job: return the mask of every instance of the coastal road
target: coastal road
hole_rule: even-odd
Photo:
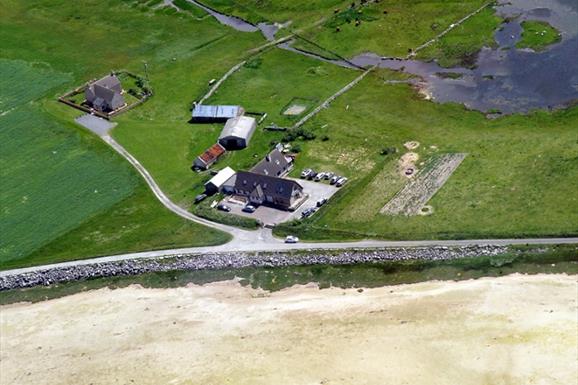
[[[329,242],[286,244],[280,239],[274,237],[271,229],[264,228],[252,231],[242,229],[214,222],[198,217],[171,201],[169,197],[165,194],[145,167],[121,145],[111,137],[108,130],[93,130],[91,124],[83,125],[96,134],[112,148],[129,162],[141,175],[157,199],[168,209],[182,218],[213,228],[226,232],[231,235],[232,240],[226,244],[214,246],[159,250],[114,255],[18,269],[0,271],[0,277],[4,277],[54,268],[62,268],[108,262],[117,262],[125,260],[211,253],[252,252],[269,252],[297,250],[352,249],[418,247],[452,247],[481,245],[491,245],[502,246],[532,244],[578,244],[578,238],[547,238],[525,239],[492,239],[470,240],[430,240],[396,241],[365,240],[354,242]]]
[[[255,252],[279,252],[295,250],[362,249],[385,248],[424,247],[448,247],[493,245],[498,246],[523,245],[578,244],[578,238],[541,238],[519,239],[491,239],[469,240],[431,240],[397,241],[366,240],[354,242],[328,242],[287,244],[273,236],[270,229],[261,229],[253,232],[240,231],[231,242],[217,246],[185,248],[149,251],[100,257],[32,267],[0,271],[0,277],[12,276],[26,273],[37,272],[55,268],[67,268],[85,265],[110,262],[118,262],[127,260],[166,257],[181,255],[199,255],[209,253]]]

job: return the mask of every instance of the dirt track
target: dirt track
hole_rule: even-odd
[[[112,291],[103,289],[36,304],[16,304],[1,308],[0,383],[5,384],[255,384],[382,384],[442,385],[531,384],[574,384],[577,374],[577,276],[552,275],[516,276],[460,282],[434,282],[363,290],[319,289],[312,287],[296,287],[272,294],[241,287],[233,282],[174,289],[145,289],[134,287]]]

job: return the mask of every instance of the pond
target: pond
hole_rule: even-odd
[[[376,65],[382,68],[397,70],[418,76],[415,83],[428,98],[436,102],[454,102],[464,104],[467,108],[489,113],[507,114],[528,112],[535,109],[550,109],[563,108],[578,100],[578,0],[499,0],[495,7],[497,14],[506,20],[495,33],[496,47],[485,47],[479,52],[474,68],[444,68],[433,62],[385,58],[373,53],[364,53],[348,60],[332,60],[307,51],[294,48],[290,42],[279,44],[279,48],[344,67],[354,69]],[[514,47],[522,35],[521,23],[526,20],[538,20],[547,22],[561,32],[561,41],[539,52]],[[277,24],[260,23],[256,26],[236,17],[221,14],[193,0],[188,0],[209,13],[222,23],[244,32],[261,31],[267,40],[273,41],[279,28]]]
[[[551,109],[563,107],[578,99],[578,2],[574,0],[512,0],[507,2],[500,1],[496,8],[496,13],[507,20],[495,34],[497,46],[493,48],[484,48],[480,51],[473,69],[461,68],[442,68],[434,62],[427,63],[415,60],[382,59],[376,54],[363,54],[351,59],[354,64],[362,66],[375,65],[384,68],[399,70],[421,77],[420,86],[427,96],[437,102],[455,102],[464,104],[467,108],[488,112],[498,111],[505,114],[520,112],[527,112],[534,109]],[[521,23],[525,20],[537,20],[546,21],[561,32],[561,42],[553,45],[540,52],[514,48],[520,38],[522,30]],[[443,76],[443,73],[454,73],[462,76]]]

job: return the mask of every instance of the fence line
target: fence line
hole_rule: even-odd
[[[373,66],[366,70],[359,76],[345,86],[327,99],[320,105],[300,120],[292,128],[297,128],[301,126],[318,113],[323,109],[326,108],[338,97],[349,90],[362,80],[367,74],[376,68],[376,66]]]

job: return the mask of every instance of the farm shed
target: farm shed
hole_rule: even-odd
[[[219,137],[219,143],[224,146],[228,150],[242,149],[248,146],[250,140],[256,128],[256,121],[253,117],[241,116],[240,117],[228,119]]]
[[[243,115],[245,111],[242,107],[229,105],[204,105],[198,104],[194,106],[192,113],[192,123],[210,123],[225,122],[229,119],[238,117]]]
[[[295,181],[290,179],[286,179],[243,171],[239,171],[235,176],[234,193],[240,196],[247,197],[252,204],[269,206],[285,210],[291,210],[295,205],[303,196],[303,187]]]
[[[108,112],[113,111],[125,105],[125,101],[122,95],[122,87],[119,79],[113,73],[100,79],[88,85],[85,91],[86,102],[96,110],[103,112]]]
[[[293,159],[284,155],[281,151],[282,146],[278,145],[277,147],[270,152],[267,156],[251,169],[251,172],[264,175],[267,175],[280,177],[286,174],[292,167],[293,163]]]
[[[221,170],[212,178],[205,184],[205,191],[210,194],[214,194],[220,191],[228,180],[235,175],[235,171],[230,167],[226,167]]]
[[[205,152],[197,157],[194,162],[191,168],[193,169],[200,169],[205,170],[209,168],[213,164],[226,152],[224,147],[217,143],[216,143],[205,151]]]

